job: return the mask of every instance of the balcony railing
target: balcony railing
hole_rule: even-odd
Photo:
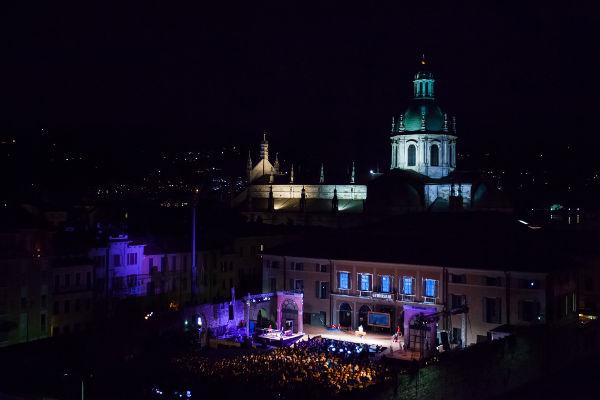
[[[415,302],[416,300],[416,296],[413,294],[398,294],[398,299],[399,301],[410,302]]]
[[[366,291],[354,289],[342,289],[338,288],[337,293],[333,293],[335,294],[351,296],[355,296],[363,298],[370,298],[380,300],[385,300],[416,303],[433,304],[438,304],[439,300],[437,297],[425,296],[421,296],[419,297],[413,294],[406,294],[391,292],[391,293],[375,291]]]

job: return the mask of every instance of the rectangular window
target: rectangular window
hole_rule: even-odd
[[[270,290],[273,292],[277,291],[276,290],[276,278],[271,278],[270,281]]]
[[[350,289],[349,274],[348,272],[340,272],[339,275],[339,289],[348,290]]]
[[[86,286],[88,290],[91,289],[92,285],[92,279],[91,272],[89,271],[87,272],[86,273]]]
[[[485,279],[485,285],[488,286],[501,286],[501,278],[499,277],[492,277],[486,276]]]
[[[294,285],[294,289],[299,291],[303,291],[304,289],[304,287],[303,280],[295,280]]]
[[[304,269],[303,263],[297,263],[295,264],[296,268],[294,268],[298,271],[303,271]]]
[[[458,308],[466,304],[466,297],[465,295],[461,295],[451,294],[451,306],[453,309]]]
[[[47,306],[47,296],[45,295],[41,295],[41,299],[40,304],[41,308],[44,308],[44,310]]]
[[[42,334],[45,335],[46,333],[46,314],[40,314],[40,329]]]
[[[69,288],[70,286],[70,274],[65,274],[64,281],[65,288]]]
[[[316,266],[316,272],[327,272],[327,265],[325,264],[321,264],[317,263]]]
[[[162,257],[161,258],[161,272],[164,273],[167,271],[167,258],[168,257],[164,256]]]
[[[328,282],[320,281],[315,281],[316,298],[321,299],[327,299],[328,297],[329,287],[329,283]]]
[[[424,296],[429,297],[437,297],[437,285],[438,281],[433,279],[424,279]]]
[[[115,267],[120,267],[121,265],[121,259],[119,254],[114,254],[113,257],[113,263]]]
[[[154,261],[153,257],[149,257],[148,260],[148,266],[149,270],[152,270],[154,267]]]
[[[359,279],[360,289],[362,291],[371,291],[371,274],[361,273],[363,274],[358,274]]]
[[[59,275],[55,275],[54,278],[54,289],[58,291],[60,288],[60,277]]]
[[[273,269],[279,269],[279,265],[280,265],[279,261],[273,261],[272,260],[270,268],[271,267]]]
[[[522,321],[528,322],[532,322],[536,320],[539,314],[539,303],[536,301],[530,300],[527,300],[519,302],[519,316]]]
[[[414,278],[409,276],[405,276],[403,277],[402,286],[402,293],[406,295],[414,295]]]
[[[486,297],[482,300],[484,300],[484,321],[488,323],[501,324],[501,298],[490,298]]]
[[[176,270],[177,262],[176,263],[177,259],[176,256],[172,256],[171,270],[174,271]]]
[[[386,293],[390,293],[391,291],[391,276],[387,275],[383,275],[381,278],[381,292]]]
[[[451,274],[451,282],[454,283],[465,284],[466,282],[466,274]]]
[[[136,275],[134,274],[127,276],[127,286],[130,288],[132,288],[136,286]]]
[[[127,265],[135,265],[137,262],[137,253],[128,253],[127,256]]]

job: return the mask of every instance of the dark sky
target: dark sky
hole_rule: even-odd
[[[507,5],[484,1],[462,6],[425,4],[407,7],[398,2],[394,7],[379,4],[297,5],[282,0],[275,6],[260,6],[249,0],[241,5],[228,2],[199,2],[186,6],[174,1],[125,1],[112,8],[107,2],[80,1],[67,6],[60,2],[48,2],[44,5],[21,2],[3,6],[0,28],[2,40],[0,107],[0,129],[27,137],[42,127],[65,134],[86,145],[107,148],[126,146],[190,147],[227,142],[245,145],[257,143],[264,128],[270,132],[272,145],[290,158],[303,156],[369,160],[388,159],[388,131],[392,115],[398,115],[412,95],[411,82],[420,53],[425,52],[437,77],[439,99],[443,109],[457,116],[462,149],[493,148],[507,142],[536,146],[572,142],[585,148],[600,144],[596,108],[599,85],[598,13],[572,2]]]

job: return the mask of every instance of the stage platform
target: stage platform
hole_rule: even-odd
[[[418,352],[414,352],[409,350],[405,351],[400,349],[400,343],[393,343],[391,335],[385,334],[367,332],[365,336],[360,337],[355,335],[353,331],[329,330],[327,328],[320,326],[304,325],[304,330],[306,335],[305,340],[309,337],[320,336],[324,338],[370,345],[378,345],[386,349],[377,355],[377,357],[384,357],[394,360],[407,361],[418,360],[420,356]]]
[[[305,334],[303,333],[296,333],[289,336],[280,336],[279,331],[273,331],[272,333],[268,333],[262,334],[256,336],[256,341],[272,346],[278,347],[285,346],[289,346],[295,343],[303,338]]]

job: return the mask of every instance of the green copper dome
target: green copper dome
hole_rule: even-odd
[[[444,127],[444,114],[440,108],[433,99],[415,98],[404,113],[404,123],[405,131],[422,131],[422,116],[424,113],[425,119],[425,131],[442,131]]]

